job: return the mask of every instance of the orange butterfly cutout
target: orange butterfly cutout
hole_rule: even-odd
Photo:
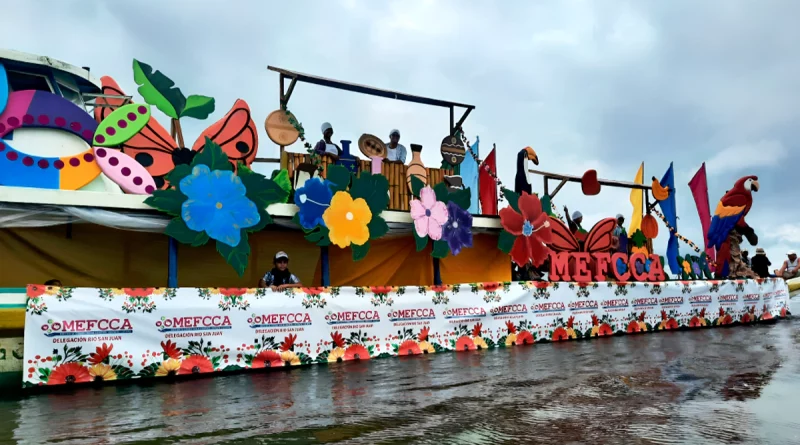
[[[157,188],[164,189],[168,186],[164,176],[174,169],[176,165],[190,163],[194,154],[203,150],[206,136],[219,145],[228,157],[236,171],[239,161],[249,166],[255,158],[258,146],[258,136],[256,124],[252,119],[249,106],[244,100],[238,99],[228,113],[221,119],[206,129],[197,139],[190,150],[180,147],[160,123],[152,116],[146,126],[132,138],[121,145],[120,149],[141,164],[154,178]],[[112,77],[105,76],[101,78],[102,94],[121,96],[126,95]],[[94,114],[96,121],[100,122],[116,108],[95,107]],[[122,99],[107,98],[96,98],[96,104],[106,104],[116,107],[122,105]]]
[[[580,243],[570,231],[566,224],[556,217],[550,216],[550,223],[553,241],[548,246],[553,250],[557,252],[586,252],[590,253],[601,252],[607,252],[612,246],[613,231],[617,223],[614,218],[607,218],[600,221],[592,227],[587,236],[582,249]]]

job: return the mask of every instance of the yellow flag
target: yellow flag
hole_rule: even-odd
[[[644,190],[633,189],[630,194],[630,199],[633,209],[633,213],[630,222],[628,233],[629,236],[632,236],[634,232],[640,228],[643,215]],[[642,163],[634,179],[633,183],[643,184],[644,167],[644,163]]]

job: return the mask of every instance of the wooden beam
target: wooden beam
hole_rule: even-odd
[[[451,135],[454,135],[456,132],[461,130],[461,127],[473,108],[467,108],[465,112],[459,120],[453,127],[451,130]]]
[[[651,185],[640,184],[632,182],[602,179],[598,179],[599,184],[607,186],[623,188],[645,190],[651,190]],[[577,176],[553,173],[532,169],[528,169],[529,172],[543,176],[547,179],[565,180],[569,182],[574,182],[581,183],[583,178]]]
[[[550,194],[549,195],[550,199],[554,198],[556,195],[561,189],[568,181],[566,179],[562,179],[561,181],[554,191]]]

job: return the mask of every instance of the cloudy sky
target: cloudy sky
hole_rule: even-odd
[[[792,1],[683,0],[623,1],[508,1],[498,2],[413,0],[393,1],[364,0],[286,1],[137,0],[133,2],[89,0],[30,0],[6,7],[0,33],[3,47],[49,56],[80,66],[90,66],[95,76],[112,75],[129,94],[135,94],[130,62],[134,57],[164,71],[187,93],[215,96],[218,109],[209,121],[186,121],[184,131],[190,141],[241,97],[250,104],[261,131],[260,157],[275,157],[278,148],[263,133],[263,119],[278,106],[278,78],[267,65],[477,106],[463,127],[472,141],[479,134],[483,156],[496,143],[501,180],[513,187],[514,155],[527,144],[537,149],[543,170],[579,175],[593,167],[603,178],[632,180],[641,161],[646,163],[645,177],[662,176],[672,160],[677,171],[679,232],[702,243],[699,220],[686,183],[704,160],[708,164],[711,208],[739,176],[757,174],[762,185],[748,219],[776,264],[788,248],[800,248],[800,211],[796,206],[800,130],[800,60],[796,57],[800,31],[796,24],[800,3]],[[448,131],[449,111],[299,84],[289,105],[315,140],[322,121],[332,122],[337,138],[356,140],[363,132],[386,136],[391,128],[400,128],[403,143],[421,143],[426,164],[439,165],[438,145]],[[576,184],[559,193],[555,203],[582,210],[588,222],[631,211],[626,191],[606,189],[597,197],[585,197]],[[655,246],[663,253],[667,239],[662,235]],[[535,181],[534,190],[542,191],[541,181]]]

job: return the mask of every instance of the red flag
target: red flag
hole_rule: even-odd
[[[703,232],[703,246],[707,245],[708,232],[711,220],[706,171],[704,162],[700,168],[688,184],[692,193],[697,209]],[[706,248],[705,250],[708,257],[712,262],[715,258],[715,252],[713,248]]]
[[[479,199],[481,207],[481,214],[488,215],[498,215],[498,199],[497,184],[494,178],[497,172],[496,165],[496,150],[494,148],[481,164],[479,170]]]

